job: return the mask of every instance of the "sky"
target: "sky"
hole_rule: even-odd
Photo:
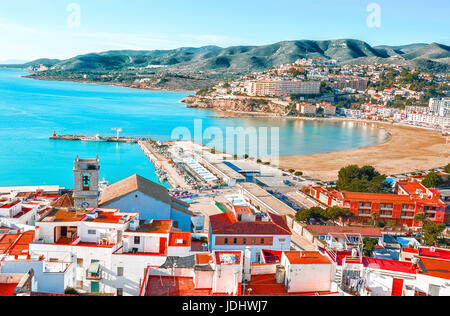
[[[31,60],[39,58],[54,58],[63,59],[86,53],[120,49],[132,49],[145,50],[214,45],[225,47],[237,45],[264,45],[286,40],[318,40],[352,38],[363,40],[372,45],[398,45],[414,43],[438,43],[450,45],[450,0],[297,0],[80,0],[15,0],[11,1],[0,1],[0,62]]]

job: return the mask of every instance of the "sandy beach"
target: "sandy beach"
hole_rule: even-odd
[[[340,169],[348,165],[355,164],[360,166],[367,165],[371,165],[381,172],[388,175],[423,170],[440,167],[446,165],[450,162],[450,144],[446,144],[446,138],[439,132],[425,129],[379,122],[370,122],[386,130],[390,134],[390,138],[384,143],[368,147],[321,154],[283,157],[280,158],[280,168],[302,170],[306,175],[317,179],[326,180],[336,180]]]

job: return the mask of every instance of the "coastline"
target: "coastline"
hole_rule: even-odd
[[[307,176],[328,181],[337,180],[339,170],[343,167],[354,164],[361,166],[372,165],[383,174],[392,175],[432,169],[444,166],[450,162],[450,144],[446,144],[446,138],[438,131],[428,128],[388,122],[343,118],[317,118],[295,117],[285,117],[277,115],[259,115],[259,113],[217,111],[219,115],[215,116],[222,118],[246,117],[251,118],[265,118],[312,121],[345,122],[368,125],[384,130],[386,134],[386,140],[375,145],[339,151],[308,155],[281,156],[278,161],[279,168],[300,170]]]
[[[287,117],[270,113],[231,111],[223,111],[213,110],[218,114],[212,117],[221,118],[266,118],[294,120],[348,122],[352,122],[356,124],[366,124],[383,129],[387,134],[385,141],[379,144],[360,148],[310,155],[304,155],[284,156],[279,158],[279,167],[285,169],[293,169],[303,171],[305,175],[322,180],[336,180],[338,171],[343,167],[351,164],[366,165],[372,165],[381,172],[387,174],[396,174],[421,170],[426,170],[446,165],[450,160],[450,147],[439,132],[425,128],[375,121],[359,120],[344,118],[319,118]],[[84,81],[71,81],[83,83],[108,85],[132,88],[122,84],[107,83]],[[69,81],[53,79],[32,77],[31,79],[53,81]],[[160,91],[176,91],[161,89],[145,89]]]
[[[354,149],[311,155],[283,156],[279,160],[280,168],[302,170],[307,176],[323,180],[336,180],[340,169],[346,166],[355,164],[360,166],[371,165],[384,174],[390,175],[406,173],[422,170],[427,170],[437,168],[448,164],[450,160],[450,145],[446,143],[446,139],[440,133],[436,131],[401,125],[396,125],[379,122],[370,122],[384,129],[385,129],[389,136],[385,142],[376,145]]]
[[[109,82],[101,82],[82,80],[72,80],[60,79],[44,77],[24,75],[25,76],[20,76],[23,78],[44,81],[69,82],[91,84],[102,85],[120,87],[141,90],[155,91],[172,92],[193,93],[195,92],[183,89],[170,89],[154,87],[148,87],[144,88],[135,86],[131,84],[124,84]]]

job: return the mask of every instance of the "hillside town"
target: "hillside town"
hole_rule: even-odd
[[[341,176],[338,183],[323,183],[267,165],[262,166],[253,161],[228,159],[197,144],[181,141],[167,146],[156,143],[145,144],[149,156],[157,154],[172,158],[178,167],[166,175],[179,186],[170,190],[136,174],[111,185],[102,185],[99,181],[100,159],[74,159],[74,189],[53,186],[0,188],[0,296],[42,296],[65,295],[94,296],[441,296],[450,295],[450,252],[449,248],[450,200],[450,166],[418,175],[407,174],[385,179],[369,167],[353,170],[373,176],[349,179]],[[197,186],[187,180],[196,179]]]
[[[439,130],[447,133],[450,127],[449,92],[450,78],[448,74],[432,74],[410,69],[402,65],[390,64],[347,65],[338,63],[338,61],[319,58],[304,58],[296,61],[295,63],[272,68],[265,72],[248,74],[237,80],[220,82],[216,87],[200,90],[197,95],[184,100],[189,106],[202,107],[201,104],[207,102],[209,107],[214,108],[223,100],[237,103],[243,99],[249,99],[251,106],[242,106],[240,112],[256,115],[274,114],[291,117],[314,117],[360,119],[391,122]],[[280,105],[278,111],[272,111],[260,105],[268,102]],[[232,105],[227,110],[238,111]],[[219,107],[224,112],[227,108]]]

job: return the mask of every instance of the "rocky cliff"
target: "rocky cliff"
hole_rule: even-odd
[[[282,116],[288,113],[289,109],[289,105],[269,99],[245,97],[238,97],[234,99],[215,98],[199,96],[188,96],[181,101],[191,108],[209,109],[226,112],[242,112],[255,114],[274,115]]]

